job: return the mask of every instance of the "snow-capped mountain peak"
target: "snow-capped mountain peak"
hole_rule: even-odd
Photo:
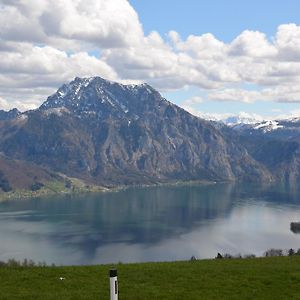
[[[63,85],[40,106],[40,110],[47,110],[62,107],[64,107],[78,115],[90,114],[95,112],[100,115],[106,111],[109,111],[112,107],[117,113],[126,114],[133,108],[132,105],[134,101],[132,101],[132,96],[136,95],[136,101],[142,101],[150,95],[154,95],[158,93],[146,83],[140,84],[122,84],[106,80],[100,77],[81,78],[77,77],[68,84]]]
[[[66,108],[59,112],[69,112],[80,118],[89,118],[93,117],[96,120],[105,119],[110,116],[118,117],[119,119],[123,119],[127,122],[141,118],[146,111],[152,111],[155,106],[159,107],[163,103],[163,107],[173,105],[165,99],[154,89],[146,83],[138,84],[123,84],[106,80],[100,77],[80,78],[76,77],[73,81],[60,87],[57,92],[52,95],[40,106],[39,110],[48,111],[47,115],[57,113],[58,108]]]

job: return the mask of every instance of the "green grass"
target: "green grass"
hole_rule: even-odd
[[[190,299],[300,299],[300,256],[292,257],[282,257],[251,259],[204,260],[196,261],[163,263],[117,264],[119,285],[119,300],[152,299],[170,299],[175,300]],[[38,267],[26,268],[22,267],[10,268],[4,267],[0,269],[0,300],[28,299],[37,300],[60,299],[64,300],[73,299],[109,299],[109,283],[108,272],[111,266],[107,265],[97,266],[67,267]],[[66,277],[62,282],[58,277]]]

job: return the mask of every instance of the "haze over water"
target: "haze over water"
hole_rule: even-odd
[[[123,191],[96,195],[64,196],[51,197],[44,199],[32,199],[4,202],[0,203],[0,260],[6,261],[10,258],[22,259],[26,258],[60,265],[155,261],[186,260],[193,256],[200,258],[213,258],[217,253],[250,254],[262,255],[264,251],[270,248],[300,248],[300,235],[290,232],[290,221],[300,221],[300,190],[296,187],[273,187],[235,184],[217,184],[215,185],[168,186],[145,188],[131,188]]]

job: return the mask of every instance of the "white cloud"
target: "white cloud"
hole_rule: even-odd
[[[261,33],[262,32],[246,30],[240,34],[237,38],[233,40],[229,47],[229,54],[233,56],[244,56],[254,58],[264,57],[269,58],[273,57],[277,55],[278,51],[275,46],[268,42],[267,38],[266,38],[265,34]]]
[[[276,35],[275,44],[278,49],[279,53],[279,57],[283,60],[285,60],[299,62],[300,56],[300,27],[295,24],[291,23],[292,24],[284,24],[279,26]]]
[[[172,39],[177,49],[184,52],[189,52],[193,56],[203,60],[208,59],[222,60],[226,55],[227,49],[227,45],[222,42],[218,40],[210,33],[207,33],[200,36],[196,36],[192,35],[188,36],[187,41],[181,41],[179,35],[178,35],[177,39]],[[170,32],[171,36],[174,36],[174,32]]]
[[[240,89],[228,88],[229,89],[224,89],[211,92],[207,95],[210,100],[219,101],[236,101],[241,102],[250,103],[254,102],[261,97],[261,94],[257,91],[252,91]]]
[[[126,0],[41,0],[37,1],[31,0],[20,0],[18,1],[6,1],[0,7],[0,38],[14,41],[44,43],[54,46],[58,44],[61,46],[65,45],[68,50],[71,45],[70,41],[76,42],[77,41],[93,44],[100,48],[115,47],[122,47],[136,44],[143,35],[142,27],[135,11]]]
[[[41,102],[64,82],[66,82],[77,76],[85,77],[100,74],[105,78],[113,80],[117,79],[117,75],[113,69],[100,59],[89,55],[85,52],[80,52],[69,55],[65,52],[48,46],[42,47],[29,45],[21,51],[17,52],[3,52],[1,56],[0,73],[0,96],[7,101],[10,105],[4,105],[0,102],[0,107],[15,106],[22,110],[31,109],[39,106]]]
[[[254,113],[249,113],[241,111],[241,112],[235,114],[226,112],[222,113],[207,113],[197,109],[194,107],[186,105],[183,105],[183,108],[192,114],[199,117],[207,120],[218,121],[222,121],[228,123],[234,123],[238,120],[240,120],[244,122],[245,123],[253,123],[260,122],[267,119],[269,120],[276,119],[273,117],[263,117],[262,115]]]
[[[0,109],[2,109],[6,110],[10,109],[9,103],[4,99],[1,97],[0,98]]]
[[[212,92],[208,93],[208,99],[215,101],[234,101],[248,103],[253,103],[257,101],[263,101],[286,102],[300,102],[300,86],[292,86],[288,84],[286,85],[279,85],[275,87],[270,88],[266,88],[259,90],[253,91],[255,90],[250,90],[235,88],[229,88],[217,90]]]
[[[127,0],[2,0],[0,6],[0,96],[10,105],[20,105],[20,100],[23,108],[39,105],[55,88],[77,76],[101,76],[112,80],[139,81],[146,81],[161,91],[181,89],[187,86],[195,86],[208,91],[208,99],[223,101],[238,101],[251,103],[257,101],[300,102],[300,64],[300,27],[295,24],[280,25],[273,40],[269,40],[263,32],[247,30],[238,35],[230,44],[220,41],[210,33],[197,36],[192,34],[183,40],[176,31],[169,32],[165,41],[158,32],[153,31],[149,35],[145,35],[137,14]],[[256,91],[240,89],[245,82],[258,86]],[[2,100],[0,106],[7,106]],[[184,103],[189,106],[193,103]]]
[[[202,97],[198,96],[194,96],[192,97],[187,99],[183,101],[183,104],[192,105],[199,104],[204,102],[204,99]]]

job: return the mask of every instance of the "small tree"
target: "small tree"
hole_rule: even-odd
[[[41,189],[44,185],[43,183],[39,182],[35,182],[35,183],[31,185],[30,189],[33,191],[37,191]]]
[[[265,257],[272,257],[279,256],[283,256],[283,250],[281,249],[275,249],[274,248],[267,250],[265,253]]]
[[[9,182],[2,171],[0,169],[0,190],[1,188],[4,192],[8,192],[12,190],[11,186],[10,186]]]
[[[66,179],[65,182],[65,187],[69,189],[72,187],[72,181],[68,179]]]

